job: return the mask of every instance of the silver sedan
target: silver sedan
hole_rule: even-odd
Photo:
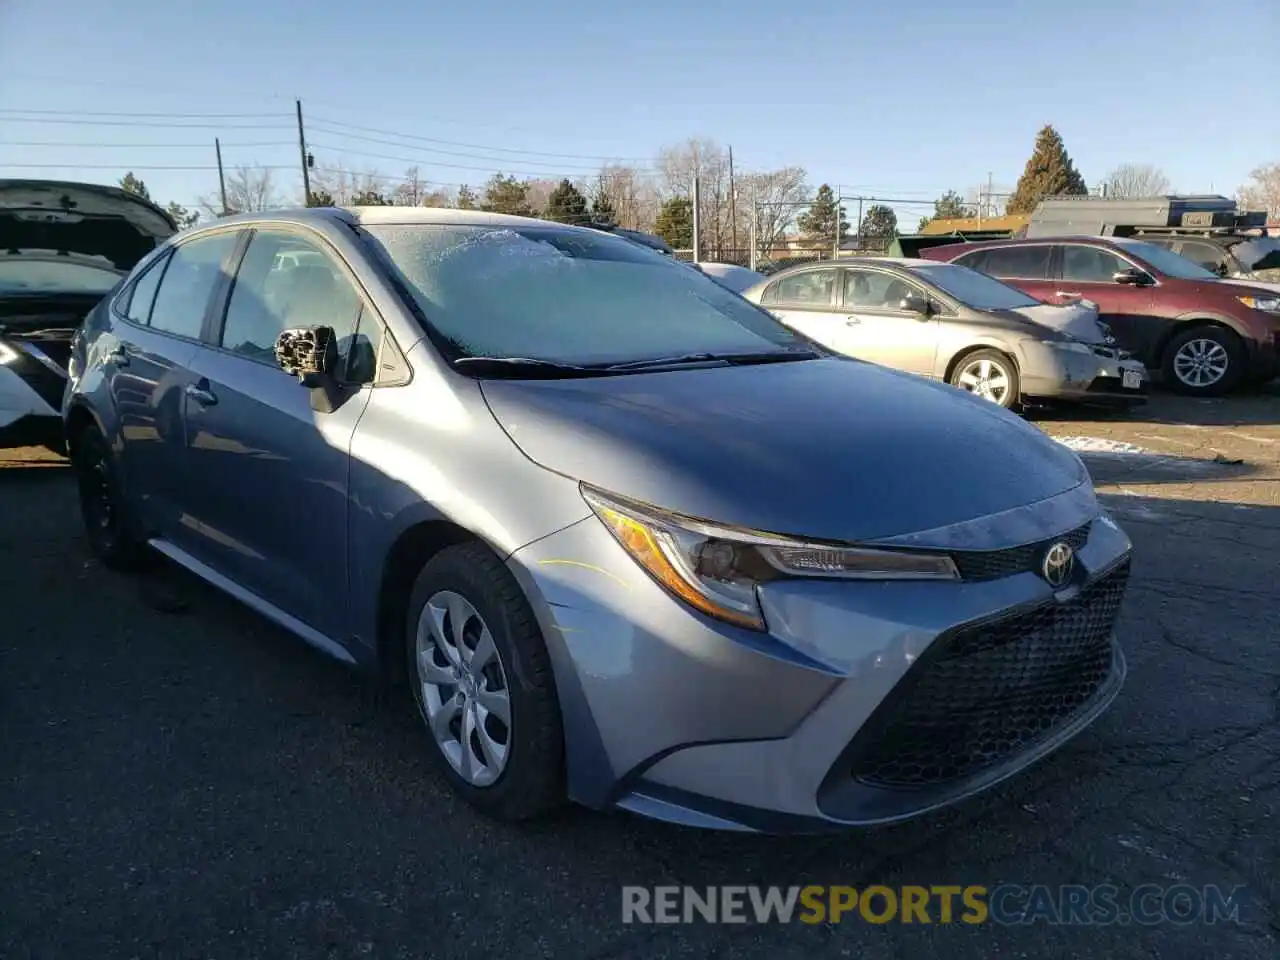
[[[1094,305],[1084,301],[1066,306],[1047,305],[1008,285],[963,266],[920,259],[861,258],[847,263],[806,264],[778,273],[745,291],[742,296],[772,311],[783,323],[835,352],[947,382],[1011,409],[1027,399],[1129,404],[1143,401],[1149,381],[1142,363],[1117,348]]]

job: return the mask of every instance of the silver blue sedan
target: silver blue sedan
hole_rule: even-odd
[[[169,240],[137,266],[119,292],[94,310],[74,342],[63,412],[90,547],[104,563],[126,569],[158,551],[340,661],[408,686],[422,722],[425,751],[456,790],[479,809],[510,820],[539,816],[568,800],[692,825],[735,830],[815,830],[900,820],[963,799],[1023,769],[1084,729],[1117,696],[1126,668],[1113,632],[1129,573],[1131,542],[1100,508],[1080,459],[1010,413],[960,390],[824,351],[708,277],[624,239],[589,229],[469,211],[385,207],[288,211],[227,218]]]

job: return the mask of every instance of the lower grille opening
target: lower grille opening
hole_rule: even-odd
[[[852,778],[870,785],[895,788],[925,788],[965,778],[1017,754],[1071,718],[1100,690],[1112,668],[1111,636],[1129,577],[1128,561],[1066,603],[1050,602],[1031,610],[959,630],[940,639],[868,721],[849,747]]]

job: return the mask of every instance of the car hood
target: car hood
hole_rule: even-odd
[[[1229,279],[1225,278],[1216,282],[1251,288],[1256,292],[1261,292],[1265,294],[1272,294],[1280,292],[1280,283],[1274,283],[1259,281],[1248,279]]]
[[[93,257],[104,257],[120,270],[129,270],[160,242],[177,232],[177,226],[169,215],[149,201],[121,189],[104,185],[26,180],[0,180],[0,233],[8,250],[48,250]]]
[[[681,514],[776,533],[844,541],[866,541],[933,529],[1021,507],[1063,493],[1088,481],[1080,458],[1016,416],[952,387],[852,359],[825,358],[809,361],[552,381],[487,380],[481,388],[496,418],[522,452],[539,465],[591,485]]]
[[[1053,305],[1047,304],[1018,308],[1011,311],[1024,318],[1087,343],[1102,344],[1106,342],[1106,336],[1098,322],[1099,312],[1096,306],[1088,302],[1080,302],[1067,305]]]

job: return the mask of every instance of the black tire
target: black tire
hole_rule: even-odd
[[[1245,379],[1245,351],[1240,338],[1232,331],[1221,327],[1206,325],[1197,325],[1178,332],[1165,347],[1161,361],[1163,379],[1170,389],[1185,395],[1206,397],[1221,396],[1232,391]],[[1193,345],[1198,343],[1211,345],[1207,348],[1213,351],[1213,344],[1222,350],[1227,362],[1225,371],[1217,380],[1204,384],[1197,384],[1184,379],[1179,371],[1181,367],[1179,355],[1185,348],[1189,351],[1195,349]]]
[[[951,385],[975,394],[980,395],[961,383],[961,377],[968,368],[975,363],[985,360],[1000,369],[1009,382],[1009,388],[1003,399],[997,401],[999,406],[1011,410],[1018,410],[1021,404],[1020,381],[1016,364],[1006,355],[996,349],[984,348],[963,355],[956,363],[949,379]]]
[[[455,791],[475,808],[496,819],[513,822],[532,820],[549,814],[566,803],[563,728],[550,660],[536,619],[519,585],[505,565],[483,544],[473,542],[449,547],[436,554],[420,571],[410,596],[404,629],[409,683],[430,744],[430,753]],[[416,639],[419,620],[429,599],[441,591],[455,592],[469,602],[487,626],[497,648],[507,684],[511,716],[506,764],[493,783],[480,787],[468,782],[455,770],[429,729],[429,716],[416,657]]]
[[[120,485],[115,460],[104,438],[95,427],[86,427],[75,439],[71,459],[77,482],[81,511],[88,545],[93,556],[106,566],[120,571],[135,570],[146,565],[152,556],[144,538],[139,534]]]

